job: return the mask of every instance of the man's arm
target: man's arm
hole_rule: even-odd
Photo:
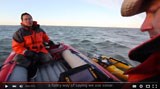
[[[24,46],[24,40],[22,36],[21,37],[21,33],[18,29],[17,33],[16,31],[14,35],[13,34],[12,45],[12,49],[18,54],[22,54],[23,56],[26,50],[27,50]]]
[[[47,34],[44,32],[43,34],[43,38],[44,42],[49,42],[50,40]]]

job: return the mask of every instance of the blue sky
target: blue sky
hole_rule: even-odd
[[[34,20],[38,21],[39,24],[44,25],[48,25],[67,26],[89,26],[108,27],[140,27],[141,24],[145,16],[144,14],[139,15],[130,17],[123,17],[120,15],[120,11],[121,5],[123,0],[0,0],[0,25],[17,25],[21,22],[20,17],[21,13],[26,12],[30,13],[33,17]]]

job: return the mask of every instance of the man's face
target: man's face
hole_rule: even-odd
[[[146,17],[141,27],[141,31],[148,31],[148,32],[150,36],[150,38],[157,36],[159,33],[160,35],[160,0],[153,0],[153,1],[149,7],[148,8],[146,12]]]
[[[26,26],[32,26],[33,25],[33,21],[31,16],[29,15],[24,15],[22,19],[22,24]]]

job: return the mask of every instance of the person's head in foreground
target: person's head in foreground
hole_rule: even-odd
[[[141,30],[142,32],[147,31],[149,34],[151,38],[157,36],[160,32],[160,0],[124,0],[123,4],[122,5],[121,12],[122,16],[132,16],[138,14],[142,12],[145,12],[146,14],[146,16],[144,22],[142,23]]]
[[[121,15],[124,16],[131,16],[139,14],[143,12],[146,13],[146,16],[143,23],[142,24],[140,30],[143,32],[147,31],[148,32],[151,39],[136,47],[129,52],[129,58],[133,60],[135,60],[141,62],[138,66],[127,71],[125,74],[128,74],[128,81],[131,82],[158,82],[160,78],[160,59],[160,34],[160,0],[124,0],[121,9]],[[127,87],[123,89],[128,89],[128,87]]]

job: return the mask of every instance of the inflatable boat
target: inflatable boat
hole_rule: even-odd
[[[118,82],[123,81],[116,76],[109,71],[97,62],[94,61],[84,55],[69,45],[68,45],[61,43],[60,45],[53,47],[51,47],[47,48],[50,54],[52,55],[53,59],[50,63],[43,65],[38,64],[35,66],[30,70],[31,74],[30,72],[29,74],[27,69],[20,66],[16,65],[16,62],[12,60],[15,56],[16,54],[15,52],[11,52],[10,54],[3,64],[1,69],[0,72],[0,82],[5,82],[3,83],[12,82],[35,82],[33,83],[40,82]],[[21,74],[21,71],[25,72],[25,74]],[[29,77],[27,79],[23,79],[27,76]],[[22,77],[17,76],[19,75],[22,75]],[[18,71],[18,74],[14,74],[17,73],[17,72],[14,71]]]

